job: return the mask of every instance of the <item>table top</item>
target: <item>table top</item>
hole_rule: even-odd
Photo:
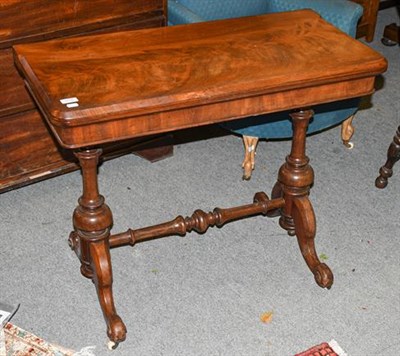
[[[365,95],[372,92],[374,77],[386,70],[387,62],[380,54],[336,29],[311,10],[298,11],[154,29],[122,32],[20,45],[14,47],[16,63],[25,78],[28,87],[61,143],[70,148],[222,121],[252,114],[270,112]],[[222,112],[230,110],[232,105],[236,108],[224,116]],[[187,111],[201,108],[195,115]],[[214,111],[219,107],[219,114]]]

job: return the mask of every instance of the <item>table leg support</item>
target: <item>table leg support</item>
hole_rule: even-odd
[[[333,283],[333,275],[328,266],[320,261],[316,252],[314,242],[316,230],[316,224],[315,215],[310,201],[308,197],[311,185],[313,184],[314,176],[313,169],[309,164],[309,160],[305,153],[306,143],[306,132],[309,121],[313,115],[313,111],[308,109],[294,112],[290,114],[293,122],[293,135],[292,146],[290,154],[286,157],[286,161],[280,169],[278,177],[278,183],[275,185],[272,196],[282,194],[286,205],[281,210],[280,225],[287,230],[289,235],[296,235],[301,252],[308,266],[313,274],[318,285],[324,288],[330,288]]]
[[[71,247],[77,254],[81,262],[81,271],[84,276],[91,279],[95,284],[100,304],[107,326],[107,333],[110,339],[116,344],[126,339],[126,328],[120,317],[117,315],[114,303],[112,288],[112,281],[113,283],[109,241],[112,222],[112,214],[110,209],[104,202],[104,198],[99,193],[97,175],[97,167],[100,155],[103,152],[99,149],[77,151],[75,154],[79,160],[81,166],[83,182],[83,193],[79,200],[79,206],[75,209],[73,217],[74,231],[71,233],[69,241]]]

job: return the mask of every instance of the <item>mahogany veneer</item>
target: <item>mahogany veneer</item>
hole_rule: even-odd
[[[82,167],[83,192],[73,216],[74,230],[70,236],[70,244],[80,258],[82,274],[94,281],[107,326],[108,337],[117,344],[126,338],[126,328],[115,309],[112,288],[112,271],[110,248],[174,234],[183,235],[192,230],[203,233],[211,226],[221,226],[227,222],[259,214],[271,216],[280,215],[280,224],[291,235],[296,235],[301,252],[318,285],[330,289],[334,277],[328,266],[319,260],[314,243],[316,228],[315,216],[309,197],[314,175],[305,152],[306,130],[313,113],[310,107],[317,104],[371,94],[374,90],[374,77],[385,70],[387,65],[385,59],[378,53],[334,28],[310,10],[292,12],[171,27],[50,41],[36,44],[15,46],[16,62],[24,76],[32,94],[60,144],[67,149],[73,149]],[[198,210],[186,218],[179,216],[169,222],[111,235],[112,214],[98,190],[97,165],[102,152],[96,145],[165,132],[293,108],[292,118],[294,131],[291,151],[279,172],[271,200],[264,192],[257,193],[251,204],[225,209],[217,208],[208,213]],[[73,98],[71,108],[61,101],[66,98]]]
[[[0,150],[2,158],[0,162],[0,193],[46,178],[80,168],[74,156],[62,149],[53,137],[40,115],[13,63],[12,45],[46,39],[122,30],[163,26],[166,22],[166,0],[160,0],[77,0],[73,1],[57,0],[15,0],[11,1],[2,1],[0,7],[0,71],[1,91],[0,110]],[[145,140],[141,139],[134,142],[126,142],[115,150],[110,146],[106,148],[108,158],[135,150],[141,150],[136,144]],[[144,152],[149,160],[154,160],[171,154],[171,150],[164,151],[166,146],[158,148],[153,143],[153,150]]]

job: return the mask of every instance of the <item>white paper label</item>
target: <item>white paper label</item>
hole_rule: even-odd
[[[78,102],[79,100],[79,99],[75,97],[72,97],[68,98],[60,99],[60,102],[65,105]]]
[[[79,104],[77,103],[70,103],[65,105],[69,108],[79,107]]]

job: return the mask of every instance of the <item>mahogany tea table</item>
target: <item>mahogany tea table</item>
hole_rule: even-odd
[[[73,230],[68,241],[81,262],[81,273],[94,282],[107,326],[108,337],[116,345],[126,338],[126,328],[115,308],[112,289],[112,269],[110,250],[114,247],[170,235],[183,235],[193,230],[203,234],[210,226],[221,226],[230,221],[256,215],[280,216],[280,224],[291,235],[296,235],[301,252],[318,285],[329,289],[333,282],[333,274],[327,265],[319,260],[314,243],[316,228],[315,214],[308,195],[315,176],[305,152],[307,126],[313,115],[312,105],[368,95],[374,91],[375,76],[386,70],[387,62],[381,55],[331,26],[310,10],[297,11],[163,28],[133,31],[55,40],[39,43],[14,46],[16,64],[24,77],[26,84],[53,133],[63,147],[74,151],[81,165],[83,184],[83,193],[73,215]],[[97,167],[102,151],[102,144],[143,136],[290,109],[294,130],[291,151],[280,169],[271,199],[263,192],[255,194],[253,202],[246,205],[224,209],[216,208],[211,213],[197,210],[189,217],[180,216],[168,222],[111,235],[112,214],[98,188]]]

